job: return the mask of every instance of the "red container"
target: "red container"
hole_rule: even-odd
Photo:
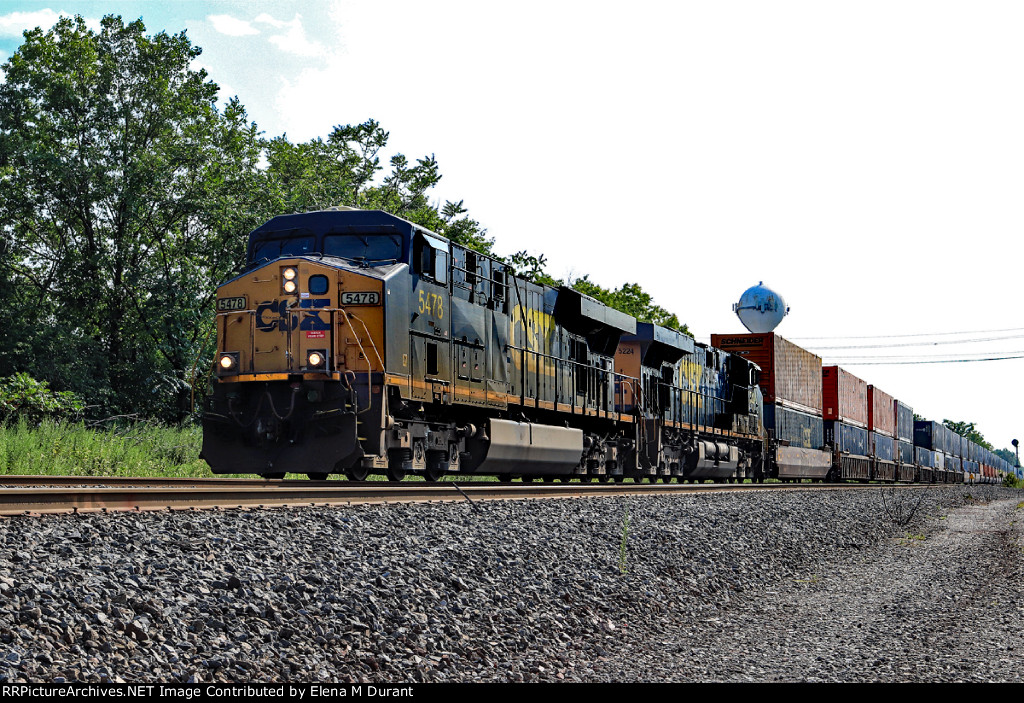
[[[761,367],[761,386],[765,403],[773,403],[815,415],[820,417],[822,410],[821,358],[773,333],[743,334],[711,334],[711,346],[741,355]]]
[[[868,389],[868,430],[890,437],[894,437],[896,429],[895,398],[869,384]]]
[[[868,426],[868,414],[867,383],[839,366],[822,366],[822,377],[823,419],[841,421],[848,424],[864,428]]]

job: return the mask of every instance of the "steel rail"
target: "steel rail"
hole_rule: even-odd
[[[714,493],[759,490],[828,490],[872,487],[859,484],[543,484],[460,483],[452,482],[399,484],[346,482],[339,486],[329,486],[322,482],[295,481],[296,485],[287,485],[283,482],[264,482],[258,486],[246,486],[244,478],[222,487],[156,487],[84,488],[73,486],[54,488],[19,489],[0,489],[0,517],[54,513],[83,513],[117,511],[135,511],[335,506],[365,503],[396,503],[400,502],[502,500]]]

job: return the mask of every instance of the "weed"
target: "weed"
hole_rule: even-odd
[[[897,525],[901,527],[907,526],[912,520],[930,491],[926,489],[917,491],[916,501],[913,495],[898,487],[887,487],[880,487],[882,503],[885,514]]]
[[[201,428],[191,425],[172,427],[140,422],[131,425],[131,430],[115,426],[91,428],[80,422],[44,420],[35,428],[23,419],[0,430],[0,474],[103,476],[208,477],[212,475],[206,463],[198,457],[201,444]]]

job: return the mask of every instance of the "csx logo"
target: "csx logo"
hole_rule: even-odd
[[[510,316],[511,335],[514,340],[518,339],[528,349],[532,351],[544,351],[550,347],[550,341],[554,327],[554,321],[551,315],[535,309],[525,309],[522,305],[514,307]],[[517,327],[520,331],[517,336]]]
[[[329,320],[323,320],[320,313],[306,314],[289,314],[289,300],[267,301],[259,304],[256,309],[256,328],[263,332],[279,331],[284,332],[291,331],[296,329],[312,331],[317,330],[330,330]],[[299,303],[299,310],[306,309],[327,308],[330,304],[330,299],[301,299]]]

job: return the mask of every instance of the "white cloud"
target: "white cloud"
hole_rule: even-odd
[[[62,17],[71,17],[71,13],[55,11],[49,8],[30,12],[14,12],[4,15],[0,15],[0,37],[20,37],[25,30],[40,27],[44,29],[49,29]],[[85,18],[86,27],[97,32],[100,28],[99,19]]]
[[[281,50],[285,52],[305,57],[322,56],[326,51],[323,45],[318,42],[309,39],[301,21],[301,15],[296,14],[293,20],[289,21],[278,20],[265,12],[255,18],[255,22],[266,24],[277,29],[285,29],[284,33],[271,36],[269,40]]]
[[[62,16],[67,16],[67,13],[59,13],[48,8],[32,12],[13,12],[6,15],[0,16],[0,36],[15,37],[20,37],[24,30],[37,27],[49,28]]]
[[[211,23],[216,31],[222,34],[235,37],[256,35],[260,33],[260,30],[252,26],[250,22],[233,17],[229,15],[211,15],[206,18]]]

